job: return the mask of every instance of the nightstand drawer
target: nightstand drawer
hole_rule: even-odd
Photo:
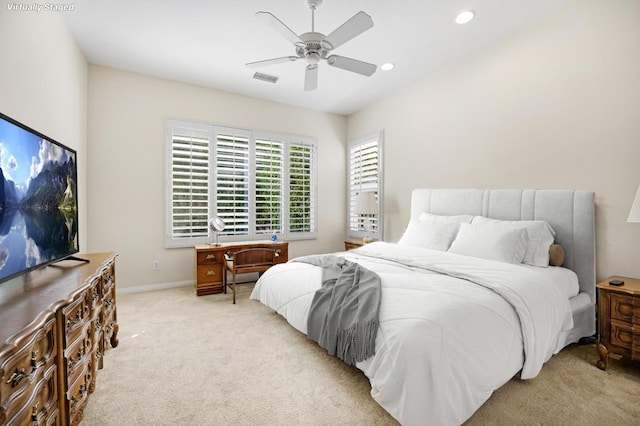
[[[631,359],[640,359],[640,327],[623,322],[612,320],[611,323],[611,339],[610,337],[611,344],[630,350],[632,352]]]
[[[640,298],[634,297],[630,295],[618,294],[611,294],[611,318],[622,321],[627,322],[631,324],[640,325]]]

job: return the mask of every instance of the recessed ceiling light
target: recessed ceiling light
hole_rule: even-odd
[[[386,71],[392,70],[395,66],[393,63],[388,62],[383,64],[380,67],[381,70]]]
[[[462,12],[458,14],[455,20],[456,24],[463,24],[467,23],[473,19],[475,15],[475,12],[471,10],[467,10]]]

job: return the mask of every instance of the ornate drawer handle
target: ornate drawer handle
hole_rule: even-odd
[[[83,347],[79,349],[76,355],[76,360],[75,358],[74,360],[72,355],[69,359],[69,367],[72,368],[81,361],[85,353],[84,351],[84,347]]]
[[[37,361],[39,354],[39,350],[33,350],[31,356],[31,364],[34,369],[37,367]]]
[[[207,270],[206,276],[211,277],[211,276],[215,276],[215,271],[211,270],[209,270],[208,272]]]
[[[113,304],[113,300],[111,299],[109,299],[105,301],[105,305],[107,308],[111,306]]]
[[[82,319],[82,311],[80,310],[78,310],[75,317],[71,317],[67,319],[67,327],[71,327],[75,325],[81,321]]]
[[[35,402],[37,403],[32,407],[32,411],[31,415],[32,421],[36,422],[38,417],[39,406],[39,402]]]
[[[83,385],[81,385],[79,389],[80,393],[80,397],[78,398],[75,397],[75,396],[71,398],[71,402],[75,405],[76,404],[85,396],[86,392],[86,387],[83,383]]]
[[[16,387],[23,379],[28,377],[31,375],[26,373],[24,368],[16,368],[15,372],[9,378],[6,383],[11,385],[12,387]]]
[[[205,259],[208,260],[215,260],[216,258],[215,254],[208,254]]]

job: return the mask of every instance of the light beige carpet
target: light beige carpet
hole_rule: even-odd
[[[119,346],[106,352],[103,369],[98,373],[96,391],[90,397],[82,425],[392,425],[398,423],[371,398],[369,382],[360,371],[334,358],[294,329],[280,316],[261,304],[248,299],[252,284],[240,285],[238,305],[231,304],[230,294],[196,297],[193,288],[188,287],[145,293],[118,296]],[[469,425],[555,424],[570,425],[640,424],[640,364],[614,361],[605,373],[594,366],[597,356],[594,346],[574,346],[563,350],[550,361],[536,379],[527,381],[512,380],[497,391],[469,421]]]

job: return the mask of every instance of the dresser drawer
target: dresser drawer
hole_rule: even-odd
[[[116,322],[115,318],[113,314],[105,316],[105,325],[103,331],[103,340],[104,344],[103,349],[103,354],[108,348],[117,346],[117,341],[114,341],[114,337],[118,326]]]
[[[85,291],[83,294],[71,303],[62,309],[62,316],[64,331],[63,335],[67,343],[75,340],[79,335],[84,324],[88,321],[90,314],[89,306],[92,295]]]
[[[93,365],[90,365],[83,375],[79,376],[76,381],[70,384],[66,396],[68,404],[69,420],[70,425],[78,425],[82,420],[84,412],[84,408],[87,404],[89,391],[89,386],[91,382],[91,378],[90,371]]]
[[[88,292],[90,303],[91,312],[93,313],[100,309],[100,303],[102,299],[102,287],[100,278],[95,278],[91,283]]]
[[[617,320],[640,325],[640,298],[629,295],[621,294],[611,294],[611,318]]]
[[[86,324],[84,331],[78,339],[70,344],[69,347],[64,350],[64,355],[66,362],[66,368],[68,380],[70,382],[74,381],[79,375],[83,373],[90,357],[93,346],[93,338],[94,332],[90,324]]]
[[[57,368],[55,365],[50,365],[39,380],[34,382],[24,391],[18,394],[18,397],[6,406],[6,425],[56,425],[60,424],[57,390],[57,376],[56,372]]]
[[[2,380],[0,383],[0,406],[3,406],[9,402],[8,400],[24,392],[26,388],[33,385],[51,365],[55,365],[56,357],[55,318],[53,318],[46,323],[44,327],[35,332],[26,342],[15,349],[0,365],[0,371],[2,374]]]

